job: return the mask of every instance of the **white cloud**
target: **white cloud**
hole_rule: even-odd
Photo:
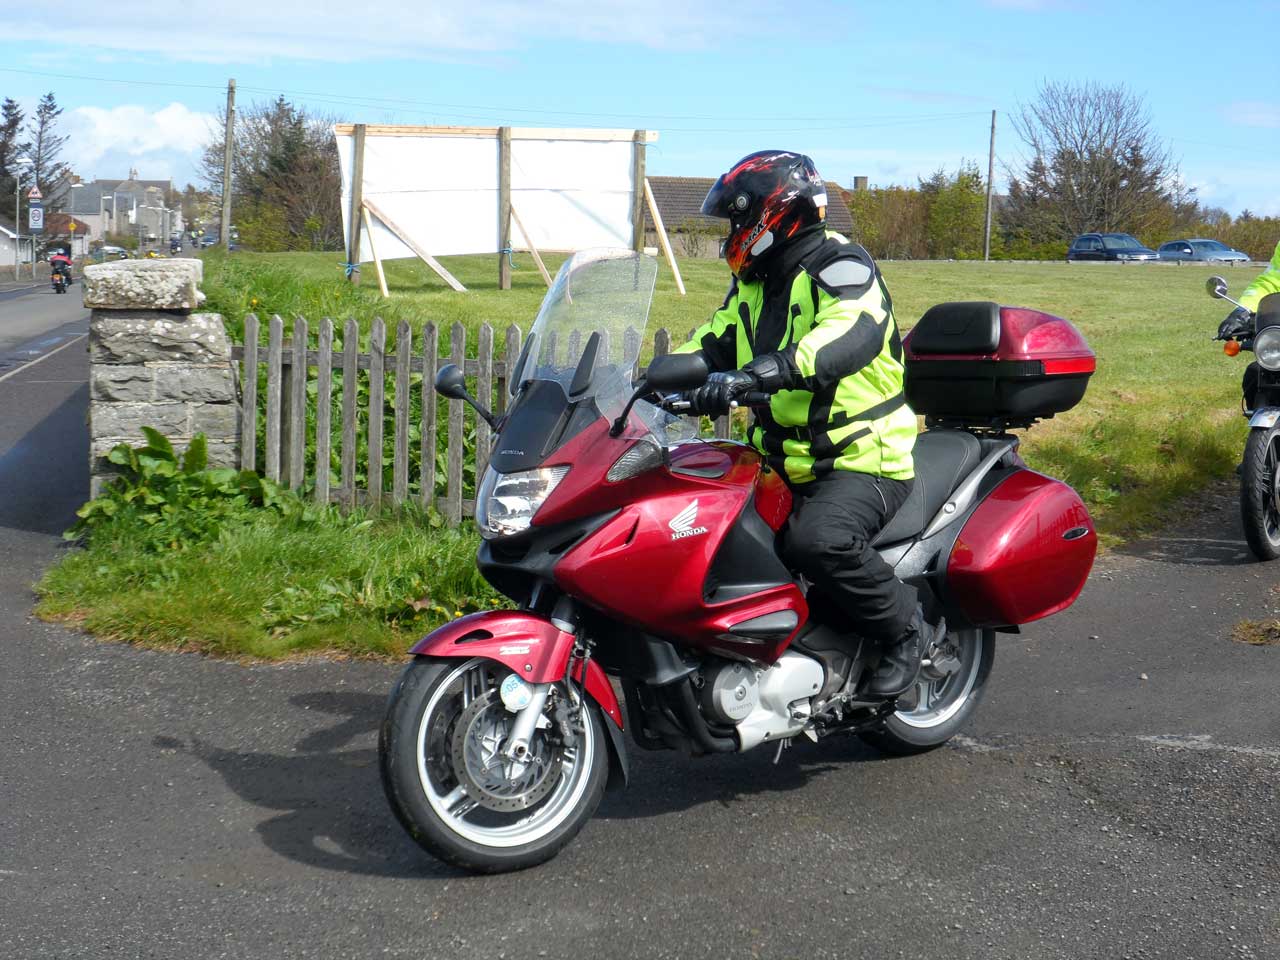
[[[757,29],[756,24],[774,22],[768,0],[745,0],[729,15],[713,0],[652,0],[643,4],[628,0],[479,0],[435,0],[429,3],[387,3],[365,8],[336,0],[237,0],[185,6],[181,31],[173,28],[174,6],[166,0],[132,0],[104,17],[75,17],[59,25],[57,41],[84,53],[159,54],[169,59],[202,62],[260,62],[264,59],[351,61],[390,58],[413,60],[520,49],[533,39],[555,37],[666,48],[696,48]],[[8,25],[16,36],[46,34],[46,19],[20,10]]]
[[[1260,101],[1237,101],[1228,105],[1226,109],[1227,120],[1234,125],[1263,128],[1280,128],[1280,106],[1272,102]]]
[[[193,178],[195,164],[215,122],[213,115],[194,111],[179,102],[155,110],[135,105],[124,105],[111,108],[79,107],[63,115],[64,128],[69,137],[63,159],[82,177],[125,178],[130,167],[136,167],[144,179],[171,177],[183,182]]]

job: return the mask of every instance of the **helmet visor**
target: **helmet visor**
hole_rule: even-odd
[[[726,184],[724,175],[721,175],[716,181],[706,196],[700,209],[701,215],[724,219],[729,219],[732,212],[731,203],[735,198],[734,192]]]

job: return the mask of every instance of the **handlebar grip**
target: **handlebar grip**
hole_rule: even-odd
[[[757,391],[751,391],[742,395],[739,402],[747,406],[767,406],[771,401],[772,395],[768,393]]]

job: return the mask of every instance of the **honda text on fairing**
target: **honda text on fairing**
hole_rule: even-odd
[[[1240,469],[1241,484],[1240,493],[1241,518],[1248,545],[1257,558],[1270,561],[1280,557],[1280,292],[1261,297],[1256,312],[1240,304],[1221,324],[1215,339],[1225,341],[1224,350],[1231,357],[1243,351],[1253,351],[1256,360],[1244,378],[1242,412],[1251,425]],[[1226,281],[1215,275],[1206,282],[1206,290],[1211,296],[1237,303],[1229,297]]]
[[[880,655],[822,594],[788,571],[775,547],[792,505],[789,487],[755,450],[739,442],[700,440],[679,392],[702,385],[708,370],[697,353],[659,356],[635,379],[658,264],[630,251],[587,251],[567,260],[542,306],[511,377],[514,400],[499,419],[470,395],[456,366],[439,371],[437,390],[470,403],[497,428],[493,454],[476,496],[480,570],[517,608],[465,616],[422,639],[391,695],[380,737],[382,781],[395,814],[413,838],[442,860],[476,871],[512,870],[546,861],[571,840],[593,814],[606,788],[628,779],[625,724],[639,748],[729,754],[770,743],[779,753],[792,738],[854,732],[892,754],[926,750],[950,739],[974,713],[992,668],[995,634],[1069,607],[1085,583],[1096,549],[1095,529],[1080,498],[1067,485],[1026,468],[1010,430],[1070,408],[1082,399],[1095,357],[1069,322],[1034,311],[976,302],[932,307],[905,341],[908,401],[928,421],[915,446],[915,489],[875,542],[898,576],[918,589],[930,627],[919,683],[904,695],[889,701],[862,693]],[[624,690],[625,713],[610,677]]]

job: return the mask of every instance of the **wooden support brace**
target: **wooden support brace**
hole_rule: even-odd
[[[678,291],[682,296],[686,295],[686,290],[667,235],[664,224],[654,198],[649,181],[646,177],[643,182],[644,194],[653,219],[657,235],[667,260],[673,272]]]
[[[371,255],[374,261],[382,298],[388,298],[389,295],[382,263],[377,253],[374,241],[374,233],[370,219],[370,214],[367,206],[362,203],[361,214]]]
[[[420,258],[453,289],[458,292],[466,292],[466,288],[433,257],[419,246],[411,237],[409,233],[401,228],[382,211],[375,202],[366,198],[363,202],[366,209],[374,216],[383,223],[383,225]]]
[[[508,208],[514,221],[525,241],[526,245],[538,268],[546,286],[550,288],[552,284],[552,279],[537,249],[517,213],[513,205]]]

